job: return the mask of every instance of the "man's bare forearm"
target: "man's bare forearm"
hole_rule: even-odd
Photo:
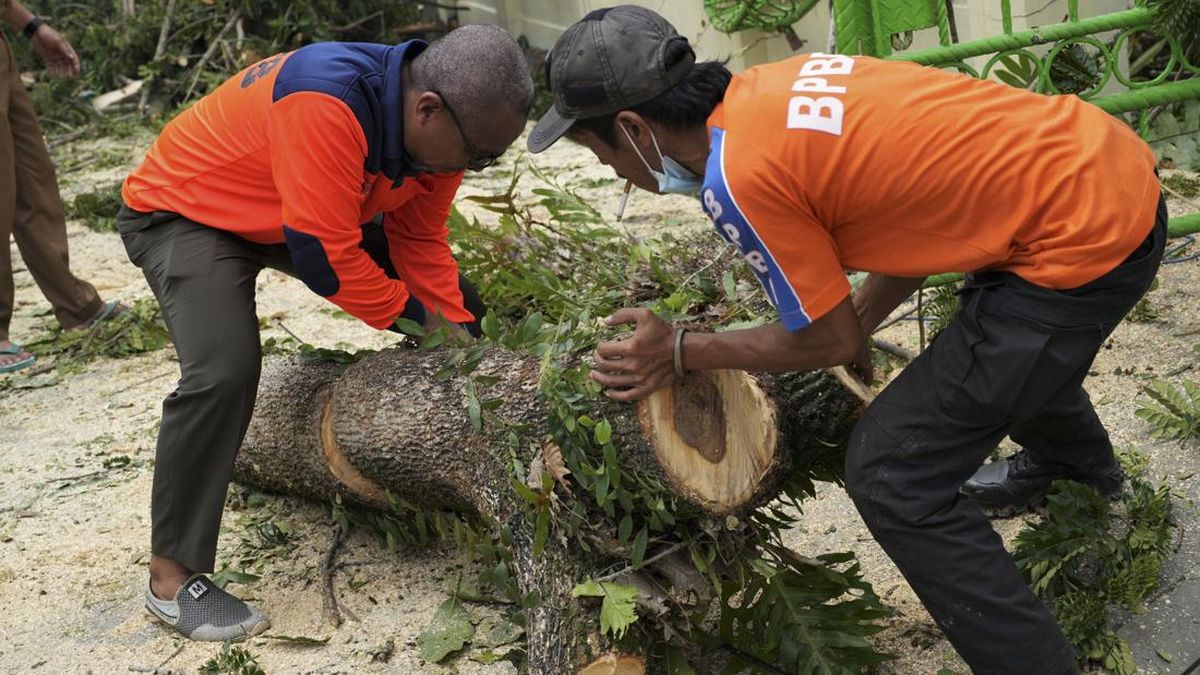
[[[848,299],[810,326],[797,331],[791,331],[778,322],[755,328],[715,333],[688,333],[685,337],[683,353],[684,367],[688,370],[736,369],[760,372],[784,372],[814,369],[846,364],[854,360],[864,341],[851,305]]]
[[[854,308],[859,318],[860,327],[864,336],[869,336],[900,303],[920,288],[925,278],[898,277],[871,273],[853,297]]]
[[[15,30],[19,31],[25,28],[25,27],[33,17],[33,13],[16,0],[11,1],[8,11],[3,13],[3,17],[4,22]]]

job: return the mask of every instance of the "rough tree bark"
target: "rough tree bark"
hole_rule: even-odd
[[[571,596],[572,587],[614,563],[551,535],[541,556],[533,557],[534,523],[528,521],[526,504],[512,487],[510,448],[495,424],[475,433],[466,412],[462,377],[438,381],[433,377],[445,360],[444,353],[395,348],[348,366],[283,357],[270,358],[265,365],[256,410],[234,472],[240,483],[327,500],[335,495],[364,505],[387,509],[387,493],[423,508],[475,513],[512,528],[513,573],[523,594],[536,590],[541,601],[528,612],[528,654],[530,673],[644,673],[644,657],[619,648],[599,631],[598,613]],[[860,396],[826,372],[777,377],[721,372],[695,375],[636,407],[598,402],[596,416],[610,419],[622,462],[639,463],[709,515],[738,515],[772,500],[787,477],[814,452],[828,454],[828,442],[843,436],[863,403]],[[492,413],[509,423],[526,424],[538,438],[547,430],[547,415],[537,396],[541,364],[535,359],[497,349],[489,351],[475,373],[500,378],[496,384],[478,387],[478,398],[503,397],[502,405]],[[530,467],[534,457],[520,457]]]

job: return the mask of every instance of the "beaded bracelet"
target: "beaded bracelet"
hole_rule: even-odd
[[[674,342],[674,368],[676,376],[683,379],[687,374],[683,366],[682,349],[684,335],[688,332],[686,328],[679,327],[676,330]]]

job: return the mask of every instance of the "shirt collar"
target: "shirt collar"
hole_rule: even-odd
[[[405,64],[423,51],[428,46],[427,42],[420,40],[411,40],[392,47],[384,59],[384,75],[382,97],[382,104],[385,122],[383,126],[383,144],[380,170],[385,176],[393,180],[393,187],[398,187],[407,175],[412,176],[412,162],[404,146],[404,124],[403,119],[404,89],[403,74]]]

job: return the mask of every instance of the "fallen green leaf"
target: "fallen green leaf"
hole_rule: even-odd
[[[451,597],[439,606],[430,625],[417,639],[418,648],[422,658],[430,662],[437,663],[453,652],[460,650],[471,640],[474,634],[474,627],[470,620],[470,616],[459,600]]]
[[[601,631],[604,635],[610,633],[618,640],[622,638],[628,627],[638,619],[635,604],[638,593],[637,588],[610,582],[588,581],[577,585],[572,591],[573,597],[589,596],[603,598],[601,609]]]
[[[212,582],[218,587],[223,588],[230,583],[237,583],[244,584],[259,581],[261,576],[236,570],[231,569],[227,566],[223,566],[222,569],[213,574],[211,577]]]
[[[469,656],[472,660],[485,665],[491,665],[503,659],[503,657],[490,650],[481,653]]]
[[[524,630],[513,622],[503,618],[497,618],[484,620],[476,629],[476,633],[472,643],[477,647],[484,648],[495,648],[516,642],[524,634]]]

